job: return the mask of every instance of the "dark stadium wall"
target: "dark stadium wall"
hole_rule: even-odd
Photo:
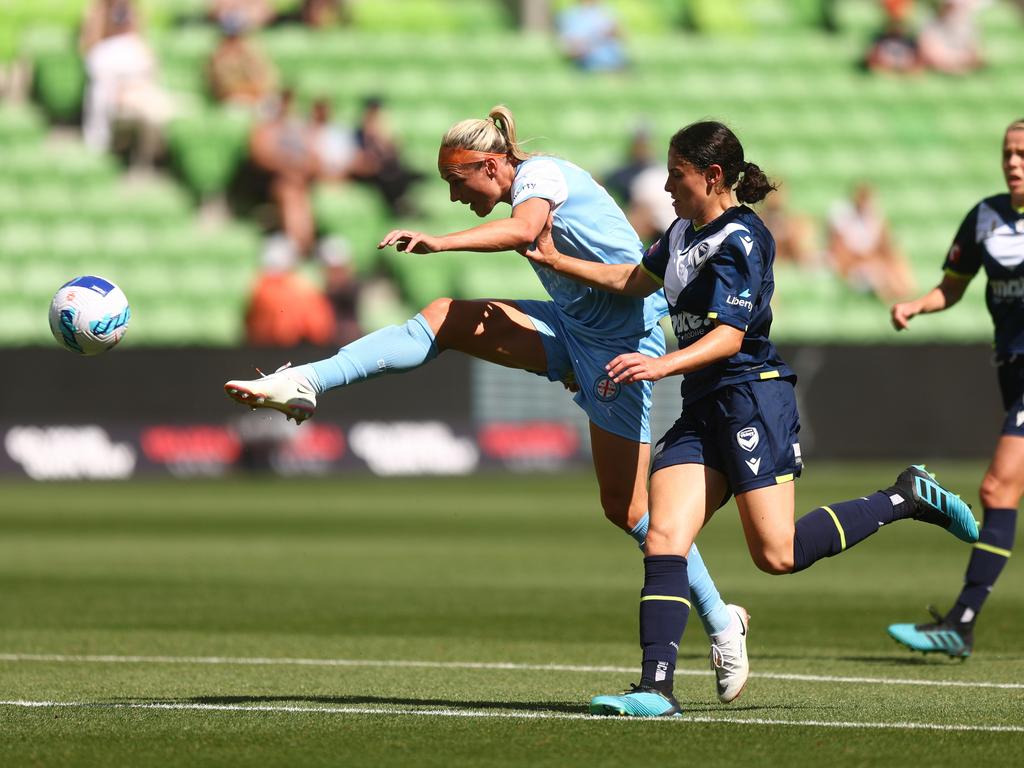
[[[297,429],[265,410],[253,415],[233,404],[221,391],[223,381],[260,369],[271,370],[283,359],[302,361],[323,357],[324,349],[124,349],[96,358],[79,358],[58,349],[7,350],[4,378],[0,379],[0,472],[43,477],[120,477],[151,469],[187,475],[218,475],[241,465],[298,473],[369,469],[379,474],[461,474],[482,468],[551,469],[588,463],[585,422],[560,387],[535,376],[479,364],[452,353],[413,373],[386,377],[322,398],[316,420]],[[1002,418],[990,349],[983,346],[794,346],[781,349],[800,377],[798,392],[803,424],[801,441],[805,458],[915,461],[931,458],[983,458],[991,452]],[[656,434],[679,413],[674,384],[664,381],[655,392]]]

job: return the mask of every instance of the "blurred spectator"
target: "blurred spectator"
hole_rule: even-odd
[[[973,18],[979,4],[974,0],[941,0],[936,16],[926,23],[919,36],[919,48],[922,62],[924,66],[938,72],[953,75],[967,74],[983,66]]]
[[[902,23],[907,21],[914,10],[915,0],[881,0],[881,5],[886,15],[888,21],[893,21]]]
[[[917,41],[907,30],[902,20],[890,19],[885,29],[874,37],[866,54],[864,64],[867,69],[873,72],[886,72],[900,74],[910,74],[920,71],[921,64]]]
[[[314,101],[312,105],[310,123],[311,142],[317,157],[321,180],[329,181],[346,179],[353,176],[368,176],[376,171],[377,165],[373,158],[359,146],[354,130],[333,120],[329,101],[322,98]]]
[[[162,128],[175,112],[170,97],[158,84],[156,58],[140,32],[136,9],[130,0],[96,0],[87,7],[80,38],[87,78],[83,120],[83,139],[88,146],[97,151],[106,151],[113,148],[115,127],[121,122],[136,129],[134,160],[139,165],[151,165],[162,148]]]
[[[670,195],[664,190],[667,174],[663,160],[656,159],[652,145],[650,129],[645,125],[639,125],[632,134],[625,163],[608,174],[604,182],[605,187],[620,203],[634,229],[646,245],[662,234],[676,218]]]
[[[861,183],[855,187],[851,200],[842,201],[833,206],[828,222],[828,240],[829,258],[834,269],[851,287],[860,292],[870,292],[886,303],[907,297],[913,290],[913,279],[907,263],[892,241],[888,225],[876,202],[873,190],[867,183]]]
[[[784,186],[766,198],[759,212],[760,217],[771,233],[776,243],[776,260],[780,263],[792,263],[800,267],[809,268],[818,266],[819,256],[815,251],[814,223],[809,217],[791,212],[787,206],[787,197]]]
[[[243,16],[235,14],[226,14],[220,17],[219,24],[222,35],[221,40],[208,61],[207,72],[210,89],[215,99],[223,103],[245,106],[259,106],[275,91],[278,77],[275,69],[270,61],[246,36],[248,28]]]
[[[217,25],[223,27],[226,23],[237,29],[253,30],[264,27],[274,19],[275,12],[270,0],[211,0],[210,7],[210,17]]]
[[[321,240],[317,248],[317,256],[325,270],[325,293],[334,313],[334,331],[332,344],[342,346],[361,337],[363,333],[358,320],[359,299],[361,287],[354,270],[350,244],[341,237],[328,237]]]
[[[299,254],[295,246],[286,235],[279,234],[266,239],[263,255],[263,269],[254,287],[246,313],[245,322],[248,343],[255,345],[289,347],[304,343],[323,345],[331,343],[334,335],[335,318],[330,304],[324,293],[298,272]]]
[[[650,166],[657,164],[652,145],[650,128],[645,125],[639,125],[634,130],[631,136],[624,164],[610,171],[605,175],[603,183],[606,188],[625,209],[630,203],[630,188],[635,177]]]
[[[611,9],[599,0],[578,0],[575,4],[567,8],[558,15],[557,26],[559,39],[565,54],[581,68],[588,71],[605,71],[620,70],[627,66],[619,24]]]
[[[311,184],[320,173],[308,126],[293,115],[293,93],[284,91],[266,119],[256,124],[251,132],[249,146],[251,160],[256,167],[269,175],[269,196],[275,207],[280,225],[302,254],[308,253],[314,242],[315,228],[311,198]]]
[[[626,209],[627,218],[643,243],[648,244],[665,232],[676,218],[671,196],[665,189],[667,174],[666,168],[661,165],[649,165],[632,179],[629,191],[629,203]]]
[[[139,32],[137,11],[132,0],[93,0],[86,6],[79,36],[79,50],[84,56],[101,40],[118,35]]]
[[[409,215],[414,211],[406,196],[414,184],[422,180],[424,175],[408,167],[402,158],[400,150],[389,129],[381,98],[373,96],[365,99],[363,111],[356,133],[356,141],[365,156],[366,169],[351,175],[356,180],[373,185],[379,190],[392,213],[399,216]]]
[[[277,15],[276,21],[280,23],[300,23],[312,28],[323,29],[344,25],[350,22],[350,10],[347,3],[342,0],[305,0],[294,10]]]

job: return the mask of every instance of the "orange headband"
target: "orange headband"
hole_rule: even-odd
[[[481,162],[488,158],[505,158],[506,154],[485,152],[461,148],[445,147],[441,147],[439,151],[438,164],[439,169],[445,169],[452,166],[456,166]]]

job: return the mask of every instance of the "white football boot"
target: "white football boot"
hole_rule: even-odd
[[[739,697],[745,687],[749,673],[749,664],[746,645],[749,622],[749,616],[745,608],[730,603],[727,608],[733,616],[733,620],[729,628],[720,633],[711,635],[712,643],[709,657],[711,669],[715,672],[718,699],[723,703],[730,703]]]
[[[290,363],[286,363],[269,376],[258,370],[262,378],[254,380],[231,380],[224,384],[225,391],[234,401],[252,408],[272,408],[283,413],[298,424],[313,416],[316,410],[316,394],[306,378],[295,373],[290,367]]]

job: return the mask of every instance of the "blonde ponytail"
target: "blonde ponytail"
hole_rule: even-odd
[[[517,141],[515,121],[510,109],[502,104],[491,109],[487,119],[469,119],[461,121],[450,128],[443,137],[441,143],[441,149],[462,149],[505,156],[514,164],[527,159],[530,155],[522,150]]]

